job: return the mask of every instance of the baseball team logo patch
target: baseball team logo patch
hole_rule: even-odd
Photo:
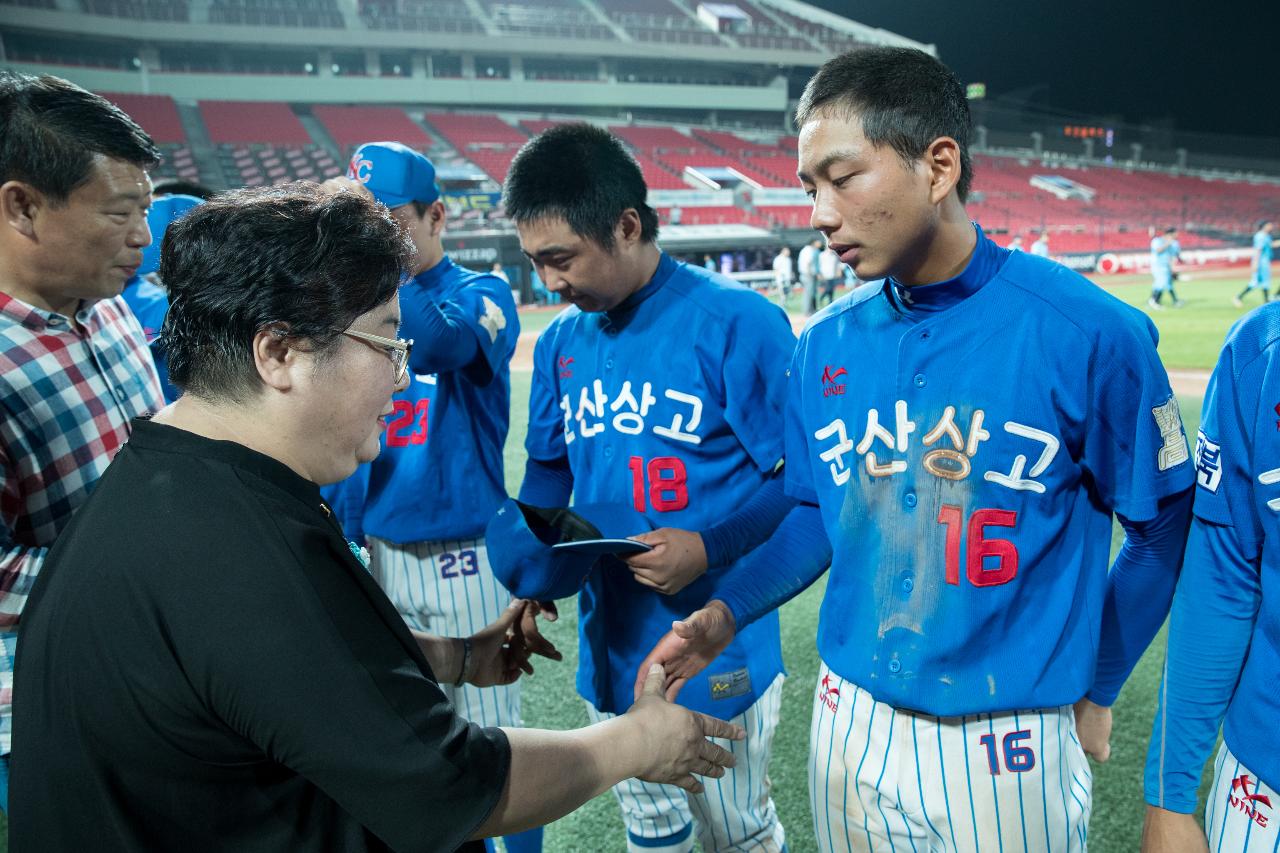
[[[1259,786],[1258,781],[1245,774],[1232,779],[1228,799],[1231,807],[1243,813],[1260,828],[1267,828],[1270,815],[1261,811],[1262,807],[1271,810],[1272,805],[1270,799],[1267,795],[1258,793]],[[1254,793],[1249,793],[1251,785]]]
[[[500,307],[487,296],[482,296],[483,311],[478,318],[478,322],[488,333],[492,343],[496,341],[499,331],[506,328],[507,321]]]
[[[1201,429],[1198,433],[1195,455],[1195,466],[1198,485],[1212,493],[1217,492],[1221,479],[1221,446],[1209,439]]]
[[[1190,455],[1188,446],[1183,429],[1179,407],[1175,396],[1171,395],[1165,404],[1151,409],[1163,442],[1158,454],[1157,462],[1159,471],[1165,471],[1188,460]]]
[[[830,365],[825,365],[822,377],[823,391],[825,397],[843,395],[846,390],[846,383],[839,381],[847,376],[847,369],[841,366],[834,368]]]
[[[707,678],[712,700],[721,700],[746,695],[751,692],[751,684],[749,672],[745,667],[731,672],[711,675]]]

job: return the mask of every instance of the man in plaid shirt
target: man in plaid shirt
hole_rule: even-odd
[[[29,591],[50,547],[128,437],[130,419],[163,406],[160,384],[140,326],[120,296],[124,284],[136,270],[151,239],[146,220],[151,187],[146,170],[158,164],[160,154],[151,139],[118,108],[60,78],[0,74],[0,408],[0,642],[0,806],[7,807],[13,665],[17,626]]]

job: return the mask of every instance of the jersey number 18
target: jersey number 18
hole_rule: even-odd
[[[684,463],[678,457],[664,456],[651,458],[646,462],[643,457],[635,456],[629,458],[629,466],[632,476],[633,507],[643,514],[650,507],[657,512],[670,512],[682,510],[688,506],[687,473]]]

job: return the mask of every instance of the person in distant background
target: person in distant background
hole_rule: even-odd
[[[1007,247],[1009,249],[1013,251],[1023,251],[1023,243],[1021,235],[1015,235]]]
[[[1262,220],[1258,224],[1252,243],[1253,253],[1251,264],[1251,276],[1248,284],[1232,301],[1237,308],[1242,306],[1242,299],[1250,290],[1261,289],[1264,303],[1270,300],[1269,288],[1272,256],[1272,237],[1273,223],[1267,220]]]
[[[794,280],[794,263],[789,247],[783,246],[772,262],[775,289],[779,296],[781,304],[785,305],[792,284]]]
[[[1163,233],[1151,240],[1151,269],[1153,277],[1153,283],[1151,295],[1148,301],[1148,306],[1157,310],[1162,309],[1162,300],[1165,293],[1169,293],[1173,307],[1180,307],[1184,304],[1177,296],[1173,286],[1174,274],[1172,267],[1174,261],[1180,261],[1180,245],[1176,237],[1178,228],[1172,226],[1165,229]]]
[[[797,260],[797,274],[802,288],[802,306],[805,316],[811,315],[816,309],[817,277],[818,277],[817,258],[822,249],[823,243],[820,238],[814,238],[800,250]]]
[[[824,248],[818,256],[818,268],[820,288],[816,301],[815,308],[833,302],[835,290],[842,279],[841,262],[838,254],[829,248]]]
[[[715,260],[710,254],[704,254],[703,263],[702,265],[704,269],[715,272],[717,268]]]
[[[1047,232],[1041,232],[1036,240],[1031,246],[1030,250],[1031,254],[1043,257],[1049,257],[1049,248]]]

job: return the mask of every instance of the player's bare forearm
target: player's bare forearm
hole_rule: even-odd
[[[1141,843],[1141,853],[1207,853],[1208,847],[1206,836],[1194,815],[1175,812],[1148,805],[1144,821]]]

